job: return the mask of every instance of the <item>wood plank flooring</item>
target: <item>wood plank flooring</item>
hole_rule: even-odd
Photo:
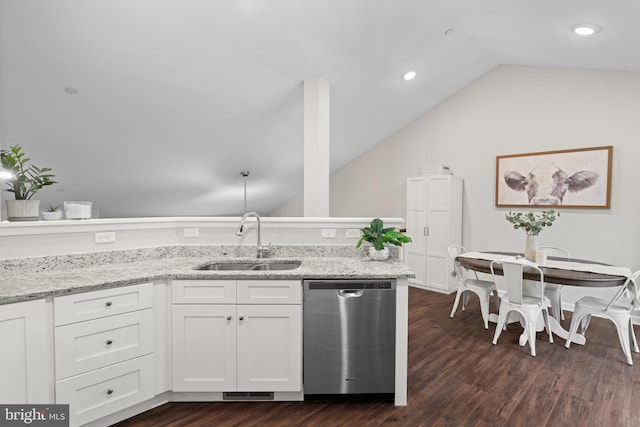
[[[607,320],[594,318],[587,332],[587,344],[566,349],[564,340],[556,337],[554,344],[549,343],[544,332],[538,333],[536,358],[529,356],[529,346],[518,347],[519,325],[512,325],[504,332],[495,346],[490,343],[496,326],[491,323],[488,331],[483,328],[478,302],[474,296],[464,312],[459,310],[452,320],[449,315],[455,295],[444,295],[410,287],[408,407],[397,407],[387,402],[346,400],[340,401],[197,403],[170,403],[120,423],[118,427],[152,427],[311,426],[551,426],[639,426],[640,422],[640,366],[630,366],[626,364],[613,324]],[[564,326],[568,328],[572,313],[565,312]],[[640,354],[633,353],[634,364],[640,365]]]

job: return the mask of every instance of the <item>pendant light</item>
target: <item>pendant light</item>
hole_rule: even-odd
[[[249,175],[249,170],[244,170],[240,172],[240,174],[244,180],[244,207],[243,212],[247,212],[247,179]]]

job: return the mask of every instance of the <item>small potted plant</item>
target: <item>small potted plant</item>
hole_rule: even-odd
[[[369,249],[369,255],[371,259],[378,260],[383,260],[388,258],[389,254],[388,245],[402,246],[402,244],[411,242],[411,238],[393,228],[384,228],[383,221],[379,218],[375,218],[371,222],[369,227],[365,227],[361,229],[362,234],[360,239],[357,243],[355,247],[360,248],[364,241],[368,242],[372,245]]]
[[[7,176],[2,179],[6,185],[6,191],[14,193],[15,200],[7,200],[7,212],[9,221],[38,220],[40,215],[39,208],[39,200],[32,200],[33,196],[44,187],[57,183],[51,179],[55,176],[51,173],[51,168],[46,167],[40,168],[30,163],[30,158],[26,157],[20,145],[10,146],[9,150],[0,150],[0,165]]]
[[[538,234],[546,227],[550,227],[559,215],[561,214],[552,210],[542,211],[538,213],[534,212],[508,212],[505,216],[508,222],[513,224],[514,229],[522,229],[527,235],[525,247],[525,258],[531,261],[535,261],[535,253],[539,247],[538,238]]]
[[[51,204],[44,210],[46,211],[41,212],[42,218],[45,220],[61,220],[63,216],[63,211],[61,210],[60,209],[58,205],[55,206]]]

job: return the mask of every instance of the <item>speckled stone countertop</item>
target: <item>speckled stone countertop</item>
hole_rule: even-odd
[[[168,279],[354,279],[403,278],[414,277],[413,272],[398,259],[399,251],[394,247],[390,259],[383,261],[372,261],[360,250],[344,246],[274,246],[271,258],[278,261],[295,260],[303,261],[299,267],[292,270],[250,271],[228,271],[195,270],[199,266],[210,262],[255,260],[255,247],[239,246],[176,245],[141,249],[6,260],[0,261],[0,304],[4,304],[52,296],[56,296]]]

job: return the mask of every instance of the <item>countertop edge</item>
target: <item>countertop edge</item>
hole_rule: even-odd
[[[293,270],[253,271],[200,271],[193,268],[205,262],[210,262],[212,258],[190,257],[179,257],[110,264],[61,270],[32,272],[24,274],[16,273],[0,277],[0,305],[87,292],[115,288],[148,282],[154,282],[166,280],[207,280],[224,279],[273,280],[336,279],[345,280],[354,279],[398,279],[415,277],[414,273],[399,260],[373,261],[363,257],[325,258],[314,257],[308,258],[303,257],[301,266]]]

